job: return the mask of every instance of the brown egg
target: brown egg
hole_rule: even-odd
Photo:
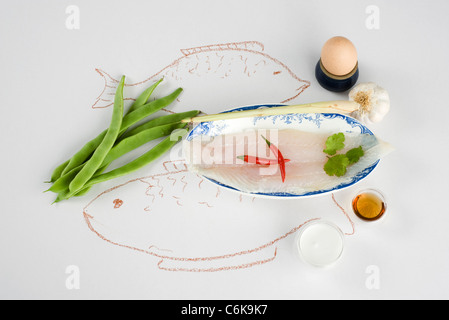
[[[357,63],[357,52],[355,47],[351,41],[344,37],[338,36],[330,39],[323,45],[321,53],[321,61],[325,69],[330,73],[338,76],[342,76],[348,74],[353,70]]]

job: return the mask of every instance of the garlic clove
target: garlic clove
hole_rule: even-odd
[[[367,117],[369,121],[373,122],[371,123],[376,123],[381,121],[384,117],[384,115],[379,113],[370,113]]]
[[[373,82],[369,82],[367,83],[361,83],[354,87],[349,93],[349,100],[356,101],[359,105],[359,109],[351,114],[352,116],[362,121],[380,122],[389,111],[390,109],[390,99],[387,91]]]

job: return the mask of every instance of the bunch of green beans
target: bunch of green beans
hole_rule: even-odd
[[[134,124],[143,120],[152,114],[166,107],[174,101],[182,91],[181,87],[163,98],[149,102],[150,96],[163,79],[158,81],[148,88],[141,94],[124,115],[124,101],[123,94],[125,82],[125,77],[123,76],[117,88],[115,97],[110,126],[96,137],[88,142],[76,153],[71,158],[55,168],[51,176],[52,186],[47,190],[56,193],[57,197],[54,203],[69,199],[74,196],[81,196],[86,194],[93,185],[122,176],[140,169],[161,156],[173,147],[187,132],[186,128],[187,124],[181,121],[198,115],[201,111],[195,110],[162,116],[147,121],[131,129]],[[151,141],[164,137],[160,143],[136,159],[116,169],[105,172],[111,163],[122,156]]]

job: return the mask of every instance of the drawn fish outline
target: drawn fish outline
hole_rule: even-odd
[[[195,47],[181,50],[182,56],[144,80],[139,82],[125,84],[126,87],[137,87],[142,90],[161,78],[171,85],[181,86],[186,89],[180,98],[188,106],[202,107],[207,106],[206,112],[219,112],[224,106],[272,102],[279,103],[286,103],[295,99],[306,89],[310,86],[310,82],[299,77],[286,65],[277,59],[264,52],[264,45],[257,41],[246,41]],[[107,72],[97,67],[96,72],[104,79],[104,87],[91,108],[106,108],[112,105],[117,85],[119,81]],[[203,98],[204,92],[208,92],[215,97],[215,101]],[[176,87],[165,88],[167,93]],[[226,97],[225,105],[219,103]],[[130,98],[125,96],[125,100],[134,100]],[[186,100],[186,96],[193,97]]]
[[[301,215],[283,228],[282,232],[274,232],[269,236],[263,236],[252,241],[243,234],[246,227],[224,226],[235,233],[230,237],[240,237],[243,242],[237,246],[227,247],[226,238],[219,234],[221,230],[216,226],[224,219],[236,219],[229,213],[222,213],[214,216],[215,206],[232,203],[242,206],[244,200],[252,207],[253,197],[242,197],[236,193],[227,193],[216,186],[196,175],[189,173],[183,160],[163,162],[164,171],[141,178],[134,179],[104,191],[87,204],[83,211],[83,215],[89,229],[104,241],[114,245],[150,255],[158,259],[157,267],[162,270],[192,272],[212,272],[245,269],[271,262],[276,259],[281,241],[292,236],[306,223],[320,218],[315,216],[301,218]],[[186,230],[190,225],[186,222],[197,223],[200,219],[203,225],[210,226],[213,231],[198,229]],[[347,235],[354,234],[354,225],[349,217],[332,195],[333,201],[344,214],[343,221],[350,222],[353,230]],[[122,197],[125,187],[132,187],[132,198],[128,200]],[[175,245],[181,241],[188,244],[193,250],[180,249]],[[153,210],[152,207],[156,202],[163,203],[164,210]],[[160,222],[166,218],[165,224],[152,225],[152,220]],[[260,221],[250,227],[257,228]],[[170,204],[178,210],[170,210]],[[194,234],[198,239],[192,239]],[[218,239],[212,239],[215,235]]]

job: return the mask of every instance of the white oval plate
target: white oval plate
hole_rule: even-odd
[[[205,122],[199,124],[193,128],[186,138],[189,141],[196,137],[201,135],[212,136],[240,132],[245,129],[252,128],[257,129],[261,128],[266,129],[299,129],[303,131],[313,132],[320,131],[355,133],[375,135],[368,128],[353,118],[345,115],[329,113],[322,113],[320,114],[292,114],[236,119]],[[221,183],[206,176],[202,176],[219,186],[249,195],[273,198],[287,198],[308,197],[337,191],[350,186],[360,181],[369,175],[381,160],[377,160],[374,164],[360,172],[349,181],[330,189],[314,191],[302,194],[280,193],[247,193],[230,186]],[[264,105],[259,105],[240,107],[225,112],[239,111],[284,106],[280,104],[266,104]]]

